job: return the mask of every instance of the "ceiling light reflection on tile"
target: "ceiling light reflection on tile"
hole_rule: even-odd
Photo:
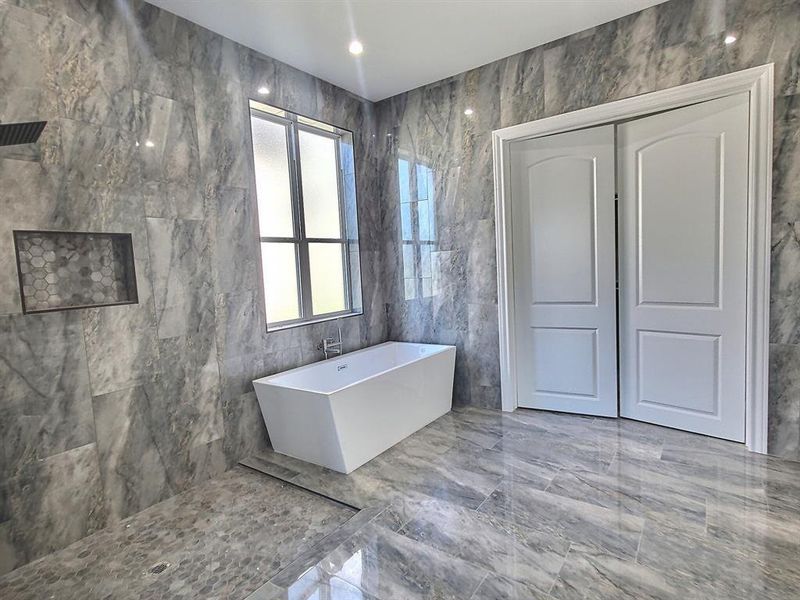
[[[357,56],[362,54],[364,48],[362,43],[358,40],[353,40],[349,46],[349,51],[352,55]]]

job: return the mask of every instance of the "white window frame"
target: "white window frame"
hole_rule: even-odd
[[[293,222],[293,233],[292,237],[265,236],[259,231],[259,256],[262,261],[261,243],[290,243],[294,245],[296,256],[295,262],[298,299],[300,318],[271,322],[264,302],[263,304],[268,332],[345,317],[363,314],[363,307],[354,308],[351,274],[350,245],[355,240],[348,230],[345,211],[344,176],[341,154],[342,138],[347,135],[353,138],[352,132],[281,109],[263,105],[274,112],[258,109],[251,101],[250,118],[259,118],[285,126]],[[340,238],[307,237],[305,228],[299,131],[306,131],[335,140]],[[342,248],[343,288],[345,304],[345,310],[313,315],[309,245],[314,243],[336,244]],[[262,279],[262,291],[266,290],[262,268],[260,272]],[[257,188],[256,192],[256,210],[258,215]],[[251,153],[255,151],[251,142]]]

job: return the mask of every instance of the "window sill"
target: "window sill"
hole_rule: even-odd
[[[317,317],[293,321],[271,324],[267,324],[267,333],[271,333],[304,326],[357,316],[364,315],[363,310],[357,311],[349,311],[337,313],[333,313]]]

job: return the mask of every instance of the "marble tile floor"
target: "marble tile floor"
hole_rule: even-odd
[[[215,598],[256,600],[553,599],[589,598],[630,599],[800,599],[800,463],[748,453],[741,445],[625,420],[600,419],[522,410],[511,414],[466,407],[446,415],[347,476],[274,453],[250,457],[240,467],[0,578],[0,599]]]
[[[524,410],[508,413],[469,408],[451,412],[347,476],[274,453],[247,458],[242,464],[297,486],[359,509],[360,513],[249,596],[247,600],[296,600],[307,598],[385,600],[426,598],[470,600],[497,599],[792,599],[800,596],[800,463],[749,453],[742,445],[631,421],[592,418]]]

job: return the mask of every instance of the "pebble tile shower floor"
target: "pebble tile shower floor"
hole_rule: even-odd
[[[425,598],[466,600],[515,599],[800,599],[800,463],[749,453],[741,445],[635,422],[519,410],[512,414],[468,408],[448,414],[347,476],[273,453],[251,457],[223,477],[148,509],[121,523],[0,578],[1,598],[223,598],[255,600],[392,600]]]
[[[100,531],[64,549],[11,572],[0,579],[0,597],[4,600],[52,598],[62,600],[123,599],[243,598],[354,515],[353,510],[245,468],[237,467],[220,478],[207,482],[124,520],[118,526]]]

